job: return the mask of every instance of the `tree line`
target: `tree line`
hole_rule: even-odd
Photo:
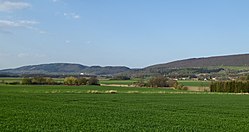
[[[249,81],[244,81],[238,80],[240,81],[224,81],[212,82],[210,86],[210,91],[213,92],[223,92],[238,93],[249,93]]]
[[[173,87],[177,89],[182,89],[183,87],[183,85],[179,84],[176,80],[172,80],[166,77],[162,76],[159,76],[151,78],[147,81],[141,80],[134,84],[140,87]]]
[[[88,78],[80,77],[76,78],[78,77],[67,77],[62,81],[64,82],[60,82],[56,81],[53,79],[49,77],[26,77],[22,79],[21,84],[26,85],[64,85],[62,84],[67,85],[99,85],[99,80],[95,77]]]
[[[21,80],[21,84],[26,85],[56,85],[63,84],[58,82],[57,82],[53,79],[49,77],[26,77]]]
[[[64,80],[64,84],[67,85],[99,85],[99,81],[96,77],[92,77],[88,79],[87,78],[79,77],[81,78],[71,77],[66,77]]]

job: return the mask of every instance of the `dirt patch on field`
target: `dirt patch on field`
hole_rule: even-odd
[[[187,87],[188,91],[210,91],[210,88],[208,87],[199,87],[189,86]]]
[[[101,86],[107,86],[120,87],[135,87],[131,85],[126,85],[116,84],[101,84]]]

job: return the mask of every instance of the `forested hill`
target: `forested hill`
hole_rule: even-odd
[[[13,69],[0,70],[0,75],[7,75],[12,74],[16,75],[37,74],[41,74],[64,75],[78,75],[81,73],[88,75],[110,75],[125,74],[129,76],[140,75],[146,75],[169,74],[173,72],[175,74],[186,74],[186,72],[191,73],[213,72],[217,72],[221,71],[223,66],[249,66],[249,54],[243,54],[239,55],[222,56],[202,58],[195,58],[183,60],[176,61],[168,63],[155,65],[151,66],[141,69],[131,69],[127,67],[121,66],[109,66],[105,67],[97,66],[87,66],[78,64],[64,63],[59,63],[45,64],[25,66]],[[219,67],[212,69],[204,69],[208,67]],[[187,71],[185,70],[182,71],[182,69],[186,69],[187,67]],[[199,68],[201,71],[196,70]],[[191,71],[191,67],[193,71]]]
[[[150,66],[144,69],[163,69],[161,68],[169,69],[176,68],[174,69],[181,68],[192,68],[216,66],[218,67],[221,66],[249,66],[249,54],[240,54],[242,55],[237,55],[221,56],[202,58],[195,58],[183,60],[176,61],[168,63],[155,65],[151,66]]]
[[[13,69],[10,69],[0,70],[0,74],[61,74],[78,74],[82,73],[92,75],[110,75],[117,74],[131,70],[129,69],[131,68],[120,66],[109,66],[105,67],[95,66],[91,66],[91,67],[78,64],[64,63],[53,63],[51,64],[45,64],[35,65],[25,66]]]

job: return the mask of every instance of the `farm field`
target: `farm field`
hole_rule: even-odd
[[[209,81],[179,81],[177,82],[185,86],[201,87],[210,87],[208,86],[212,83]]]
[[[109,85],[107,84],[111,85],[109,84],[123,85],[131,85],[136,82],[138,81],[136,80],[100,80],[100,84],[105,84]]]
[[[14,82],[21,82],[22,78],[6,78],[8,77],[4,78],[2,76],[0,79],[0,83],[4,83],[9,82],[7,83]]]
[[[139,79],[134,79],[130,80],[100,80],[100,84],[109,85],[131,85],[136,82],[138,82]],[[209,87],[209,86],[211,82],[209,81],[192,81],[189,80],[185,81],[177,81],[181,84],[185,86],[202,87]],[[0,83],[5,83],[9,82],[7,83],[16,82],[21,82],[22,78],[0,78]],[[53,79],[57,82],[63,82],[64,79],[62,78],[55,78]]]
[[[137,82],[137,80],[135,79],[131,80],[100,80],[100,83],[103,84],[109,84],[124,85],[131,85],[135,82]],[[6,83],[17,82],[21,82],[22,78],[0,78],[0,83]],[[57,82],[63,82],[64,78],[52,78]]]
[[[209,81],[195,81],[188,80],[184,81],[179,81],[177,82],[185,86],[200,87],[209,87],[209,86],[211,82]],[[124,85],[131,85],[139,80],[100,80],[100,83],[103,84],[107,84],[111,85],[109,84]]]
[[[23,78],[19,77],[18,79],[18,77],[14,78],[2,77],[0,77],[0,84],[3,83],[1,84],[6,83],[19,82],[20,83],[21,82]],[[54,78],[53,77],[54,81],[59,82],[63,82],[64,78]]]
[[[180,93],[183,92],[169,89],[151,88],[132,88],[92,86],[46,86],[0,85],[0,130],[3,131],[248,131],[249,129],[249,103],[249,95],[210,94],[204,93],[194,94],[196,93]],[[103,94],[92,94],[87,92],[90,90],[97,90],[103,92]],[[118,94],[107,94],[103,91],[116,90]]]

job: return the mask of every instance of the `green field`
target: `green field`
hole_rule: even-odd
[[[179,81],[177,82],[185,86],[201,87],[209,87],[209,86],[211,82],[209,81]]]
[[[100,80],[100,84],[110,84],[123,85],[131,85],[136,82],[138,81],[136,80]]]
[[[189,80],[185,81],[179,81],[177,82],[185,86],[201,87],[209,87],[209,86],[211,82],[209,81],[194,81]],[[101,80],[100,82],[101,84],[105,84],[112,85],[110,84],[119,85],[131,85],[135,83],[136,82],[138,82],[138,80]]]
[[[111,85],[131,85],[137,82],[138,82],[139,79],[134,79],[130,80],[100,80],[100,84]],[[210,81],[177,81],[181,84],[185,86],[189,86],[202,87],[209,87]],[[22,78],[0,78],[0,84],[3,83],[20,82],[21,82]],[[53,79],[57,82],[63,82],[63,78],[55,78]]]
[[[249,95],[212,94],[202,93],[197,94],[191,93],[185,93],[179,94],[178,91],[168,89],[136,88],[107,87],[93,86],[81,86],[77,87],[69,86],[26,86],[0,85],[0,130],[3,131],[248,131],[249,129]],[[117,90],[117,94],[91,94],[86,92],[90,90],[96,90],[100,91]],[[129,91],[138,91],[134,93]]]
[[[0,78],[0,83],[4,83],[17,82],[21,82],[22,78]]]
[[[106,84],[110,85],[108,84],[123,85],[131,85],[136,82],[138,81],[135,79],[132,80],[100,80],[101,85],[102,84]],[[19,82],[21,82],[22,78],[0,78],[0,84],[3,83]],[[52,78],[57,82],[63,82],[64,79],[62,78]]]

